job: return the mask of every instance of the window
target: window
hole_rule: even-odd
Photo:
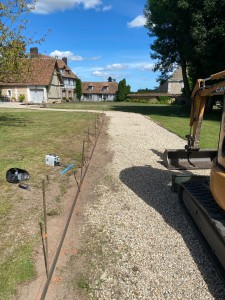
[[[93,86],[88,86],[88,91],[91,91],[95,88]]]
[[[103,86],[102,90],[103,92],[107,92],[108,90],[108,86]]]
[[[12,91],[11,90],[7,90],[7,96],[10,97],[12,96]]]

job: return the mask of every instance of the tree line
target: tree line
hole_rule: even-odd
[[[156,0],[147,0],[144,11],[146,19],[146,26],[149,36],[154,38],[153,42],[150,46],[151,51],[150,56],[156,61],[155,70],[159,70],[161,74],[158,81],[163,81],[167,79],[169,74],[173,69],[175,65],[181,65],[184,84],[185,95],[189,97],[194,82],[199,78],[206,78],[210,75],[225,69],[225,0],[164,0],[160,1]]]

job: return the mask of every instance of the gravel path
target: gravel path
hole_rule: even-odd
[[[126,300],[138,299],[142,300],[159,299],[225,299],[225,288],[218,277],[203,248],[198,241],[187,221],[185,216],[178,203],[177,195],[170,190],[171,174],[161,163],[161,155],[165,149],[184,148],[185,141],[164,129],[142,115],[118,112],[106,112],[110,119],[108,131],[109,137],[108,151],[113,152],[112,162],[107,166],[107,171],[104,181],[96,187],[94,193],[99,196],[99,201],[92,204],[88,204],[86,213],[89,223],[96,232],[93,242],[98,238],[101,242],[101,258],[93,258],[93,263],[98,264],[95,280],[95,286],[91,289],[90,294],[100,300]],[[195,174],[209,174],[209,171],[196,171]]]

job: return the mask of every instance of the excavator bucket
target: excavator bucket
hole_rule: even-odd
[[[176,149],[168,149],[164,151],[163,158],[163,162],[166,167],[171,170],[176,170],[203,169],[210,169],[212,165],[212,160],[216,157],[217,153],[217,150],[201,150],[193,151],[189,154],[186,150]]]

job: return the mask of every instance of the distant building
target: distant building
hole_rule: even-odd
[[[61,59],[57,59],[57,62],[60,70],[61,76],[63,80],[63,86],[61,86],[61,96],[63,100],[75,100],[76,94],[75,96],[76,81],[77,77],[71,70],[68,66],[67,63],[67,59],[68,58],[64,57]]]
[[[184,86],[181,67],[178,67],[167,81],[166,81],[161,85],[159,86],[158,91],[161,92],[165,93],[178,95],[182,94],[182,90]]]
[[[116,82],[82,82],[82,94],[81,101],[114,101],[116,96],[116,94],[118,91],[118,83]]]
[[[75,97],[74,90],[76,86],[76,76],[67,65],[66,57],[62,60],[50,57],[51,56],[43,55],[38,53],[38,47],[30,48],[30,55],[31,59],[24,66],[23,70],[21,70],[21,75],[19,79],[9,78],[7,82],[1,82],[0,85],[2,96],[6,98],[10,101],[20,101],[20,99],[27,103],[40,103],[47,102],[45,103],[61,102],[63,98],[68,99],[72,99]]]

